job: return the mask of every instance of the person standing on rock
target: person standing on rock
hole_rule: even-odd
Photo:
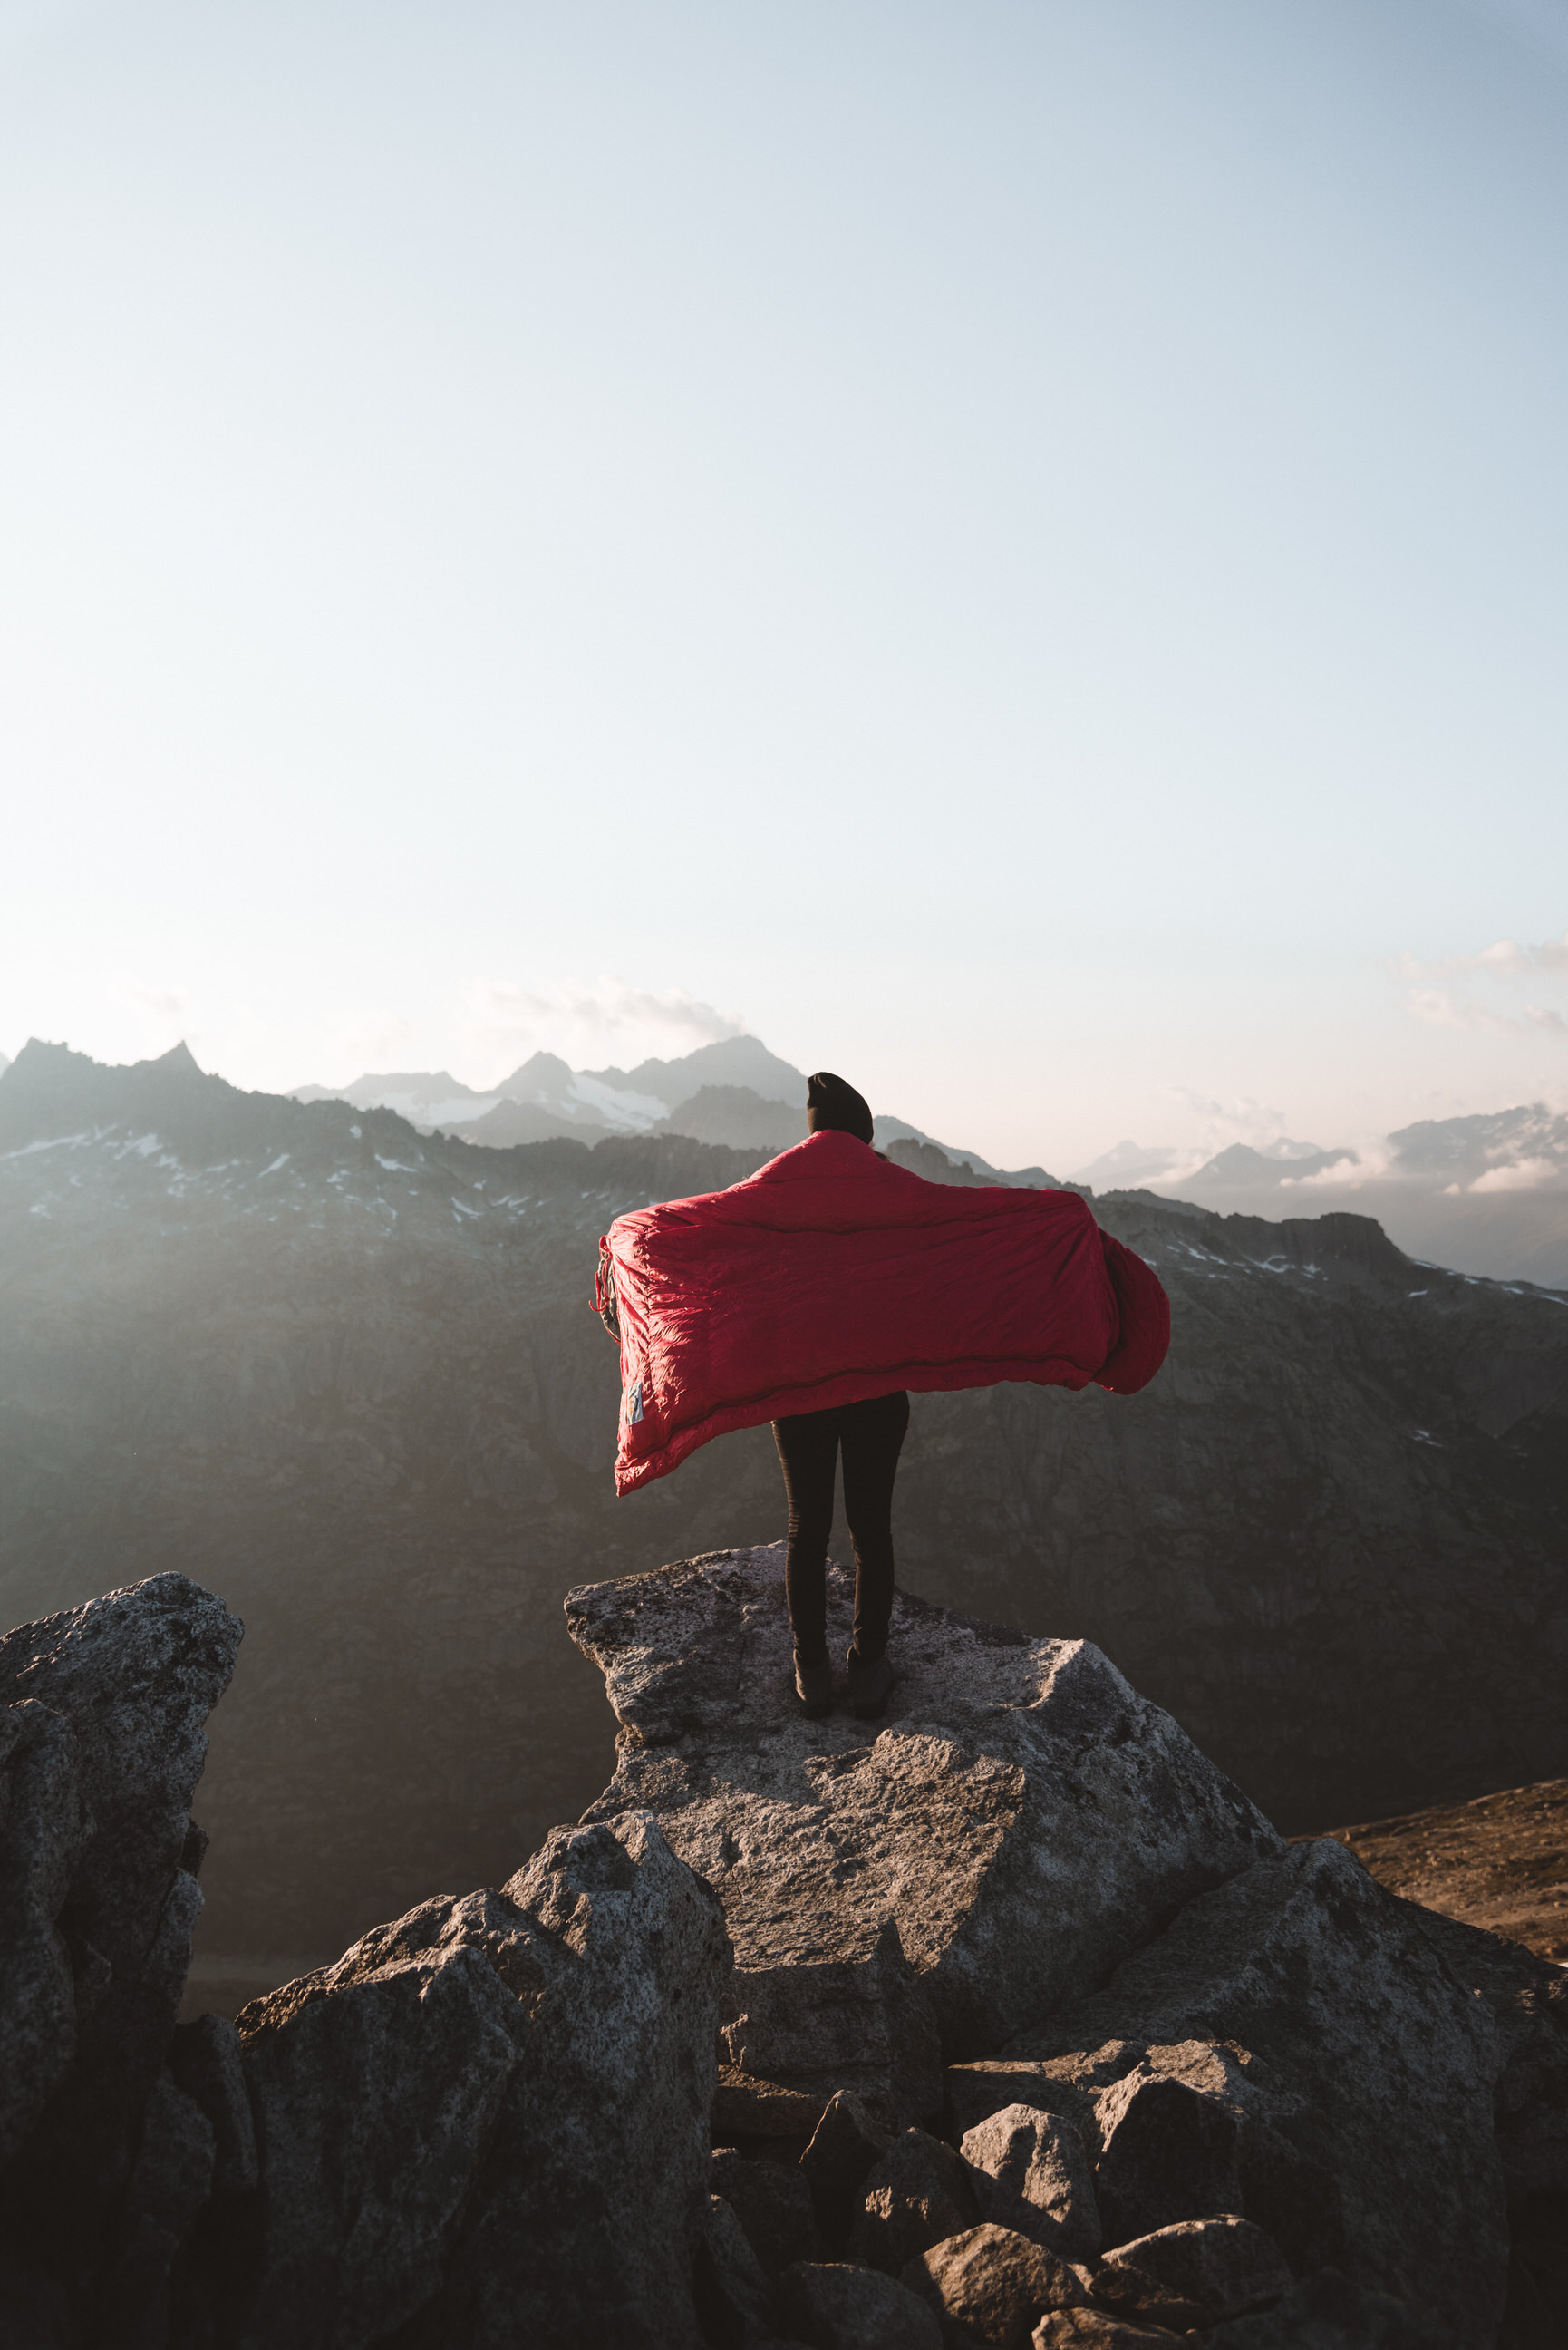
[[[621,1213],[601,1238],[593,1305],[619,1347],[621,1396],[614,1482],[622,1495],[669,1473],[715,1437],[772,1422],[788,1503],[785,1586],[796,1695],[809,1719],[827,1713],[836,1693],[826,1649],[826,1563],[839,1458],[857,1568],[854,1639],[847,1655],[847,1702],[864,1719],[882,1713],[896,1678],[886,1650],[895,1588],[890,1503],[912,1392],[960,1391],[1009,1382],[1134,1395],[1155,1376],[1169,1345],[1169,1304],[1153,1269],[1096,1222],[1085,1195],[1053,1183],[933,1183],[876,1151],[867,1102],[839,1076],[820,1071],[808,1080],[808,1136],[736,1184]]]
[[[842,1453],[844,1505],[857,1562],[854,1638],[846,1655],[847,1697],[857,1717],[873,1720],[884,1711],[896,1676],[886,1654],[895,1575],[890,1513],[898,1461],[911,1413],[908,1391],[901,1389],[864,1401],[774,1419],[772,1428],[783,1471],[787,1504],[786,1595],[794,1642],[795,1687],[805,1718],[821,1719],[834,1707],[834,1684],[826,1632],[826,1558],[833,1518],[836,1466]],[[873,1117],[863,1096],[836,1075],[820,1071],[807,1079],[807,1123],[811,1134],[826,1129],[850,1135],[870,1149],[874,1135]]]

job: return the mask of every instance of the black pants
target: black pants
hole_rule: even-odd
[[[856,1654],[861,1665],[873,1663],[885,1652],[894,1587],[894,1562],[889,1513],[898,1455],[909,1419],[909,1394],[900,1391],[846,1407],[780,1419],[772,1423],[785,1482],[788,1509],[786,1593],[796,1652],[803,1664],[821,1663],[826,1657],[825,1564],[833,1515],[836,1458],[842,1447],[845,1510],[854,1546],[857,1572],[854,1630]]]

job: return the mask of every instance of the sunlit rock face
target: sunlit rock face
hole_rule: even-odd
[[[614,1782],[587,1816],[605,1819],[635,1805],[653,1811],[676,1851],[719,1891],[737,1957],[733,2012],[722,2036],[732,2063],[805,2089],[853,2085],[888,2119],[912,2120],[940,2107],[940,2064],[992,2048],[1028,2021],[1091,1987],[1191,1898],[1282,1847],[1269,1823],[1161,1711],[1146,1700],[1086,1642],[1038,1640],[901,1596],[895,1605],[888,1650],[899,1677],[883,1722],[803,1719],[794,1699],[782,1545],[704,1558],[567,1596],[567,1620],[576,1642],[600,1667],[623,1733]],[[836,1569],[829,1576],[829,1645],[848,1645],[853,1586]]]

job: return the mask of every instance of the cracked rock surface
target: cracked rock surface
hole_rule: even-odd
[[[587,2341],[628,2339],[645,2350],[691,2350],[697,2340],[692,2265],[709,2222],[715,2022],[729,1955],[717,1905],[645,1814],[558,1832],[502,1890],[433,1900],[356,1944],[332,1969],[304,1977],[243,2012],[239,2022],[260,2145],[264,2233],[240,2350],[345,2350],[395,2335],[400,2350],[574,2350]]]
[[[722,1902],[737,1967],[724,2052],[735,2066],[800,2089],[857,2088],[887,2128],[926,2117],[941,2106],[940,2064],[983,2054],[1037,2016],[1087,1991],[1192,1898],[1282,1848],[1274,1828],[1164,1712],[1146,1701],[1089,1643],[1038,1639],[898,1595],[888,1648],[899,1676],[884,1721],[802,1720],[793,1700],[782,1544],[713,1555],[569,1594],[566,1611],[573,1639],[601,1668],[621,1730],[616,1776],[587,1820],[643,1804]],[[848,1644],[851,1586],[836,1568],[829,1572],[829,1651]]]

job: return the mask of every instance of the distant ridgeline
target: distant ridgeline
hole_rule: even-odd
[[[614,1135],[679,1133],[697,1140],[774,1155],[805,1138],[805,1076],[748,1035],[711,1043],[673,1060],[649,1059],[628,1071],[615,1067],[577,1073],[556,1055],[539,1051],[487,1095],[466,1087],[445,1072],[365,1074],[337,1094],[316,1085],[296,1089],[296,1101],[341,1099],[361,1108],[392,1108],[424,1131],[443,1128],[472,1142],[499,1148],[565,1136],[593,1143]],[[984,1180],[1050,1185],[1054,1180],[1036,1167],[1005,1176],[974,1152],[947,1152]],[[876,1139],[881,1148],[899,1139],[931,1144],[932,1139],[897,1117],[878,1116]]]
[[[1491,1114],[1420,1121],[1392,1133],[1365,1155],[1345,1148],[1324,1149],[1282,1139],[1263,1149],[1235,1143],[1199,1166],[1172,1149],[1150,1150],[1125,1142],[1077,1171],[1079,1181],[1105,1189],[1137,1183],[1224,1211],[1266,1216],[1309,1215],[1337,1209],[1376,1217],[1406,1251],[1462,1271],[1568,1288],[1568,1117],[1534,1103]]]
[[[1211,1156],[1124,1142],[1074,1172],[1075,1187],[1106,1192],[1137,1187],[1220,1211],[1270,1217],[1348,1211],[1378,1218],[1401,1248],[1460,1271],[1568,1287],[1568,1117],[1535,1103],[1489,1115],[1417,1122],[1362,1151],[1278,1138],[1261,1149],[1237,1142]],[[733,1148],[777,1152],[803,1138],[805,1078],[753,1036],[728,1038],[676,1059],[576,1073],[559,1057],[540,1052],[485,1095],[441,1072],[365,1074],[335,1096],[318,1086],[298,1089],[296,1100],[345,1099],[361,1108],[391,1107],[424,1131],[442,1128],[475,1143],[504,1146],[566,1135],[591,1143],[612,1134],[675,1133]],[[910,1141],[937,1149],[980,1181],[1050,1185],[1054,1180],[1037,1166],[1008,1174],[891,1115],[877,1117],[877,1146]]]
[[[713,1443],[670,1478],[618,1503],[611,1489],[618,1364],[589,1305],[597,1236],[626,1208],[732,1183],[780,1147],[771,1135],[742,1149],[657,1129],[479,1149],[380,1107],[239,1092],[178,1052],[126,1070],[32,1044],[0,1077],[0,1620],[13,1624],[170,1568],[216,1590],[249,1627],[203,1783],[207,1951],[323,1953],[439,1886],[496,1883],[610,1775],[613,1725],[598,1678],[566,1646],[558,1603],[566,1588],[780,1534],[783,1500],[765,1428]],[[1097,1198],[1095,1213],[1156,1265],[1174,1301],[1171,1360],[1137,1399],[1014,1388],[917,1399],[895,1516],[902,1583],[923,1596],[1044,1634],[1094,1639],[1288,1829],[1374,1817],[1567,1771],[1568,1299],[1414,1263],[1358,1214],[1267,1222],[1136,1192]],[[937,1180],[986,1180],[909,1134],[891,1153]],[[719,1060],[687,1102],[740,1079]]]

